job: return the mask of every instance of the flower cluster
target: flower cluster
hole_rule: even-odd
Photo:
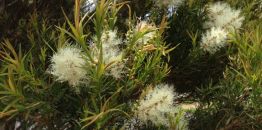
[[[229,4],[220,2],[216,2],[216,3],[210,5],[208,9],[209,11],[208,16],[210,20],[205,23],[205,27],[209,28],[212,27],[220,27],[224,28],[228,30],[229,29],[239,29],[242,25],[244,19],[245,18],[240,15],[241,11],[240,10],[232,9]]]
[[[102,56],[104,64],[107,66],[108,73],[107,74],[112,76],[116,78],[120,78],[122,73],[125,73],[123,72],[124,66],[123,57],[123,53],[119,48],[119,46],[122,42],[122,40],[117,37],[117,31],[113,31],[111,30],[109,31],[105,31],[102,33],[101,40]],[[95,45],[92,45],[91,48],[92,54],[95,60],[98,61],[100,52],[99,46]]]
[[[203,35],[201,40],[201,44],[200,47],[205,51],[210,52],[208,53],[213,54],[219,50],[221,49],[219,48],[225,47],[226,43],[225,45],[227,38],[227,32],[223,29],[220,27],[213,27],[204,34]]]
[[[154,89],[150,89],[142,99],[140,99],[136,105],[135,109],[135,113],[138,119],[146,123],[150,121],[156,125],[163,125],[167,127],[170,127],[172,123],[170,119],[174,119],[176,114],[179,112],[177,107],[174,106],[174,102],[178,94],[175,93],[173,87],[166,84],[158,84]],[[175,124],[179,126],[179,123]]]
[[[120,79],[126,71],[127,69],[125,64],[127,59],[128,58],[124,58],[124,53],[122,49],[120,49],[121,45],[123,42],[121,38],[119,38],[116,30],[104,30],[99,40],[95,36],[92,43],[91,41],[89,45],[90,54],[90,58],[88,55],[86,60],[82,58],[81,50],[73,46],[69,46],[58,51],[59,52],[52,57],[51,71],[52,69],[51,74],[57,77],[59,81],[68,81],[70,85],[77,86],[84,78],[85,80],[86,72],[83,67],[86,63],[87,66],[95,66],[102,63],[104,67],[104,74],[114,77],[116,79]],[[157,28],[153,24],[149,24],[145,21],[141,21],[132,29],[134,33],[129,37],[134,38],[134,35],[140,36],[136,39],[135,43],[139,45],[140,49],[150,50],[154,50],[155,48],[152,44],[148,45],[149,42],[154,39],[157,33]]]
[[[74,46],[66,46],[66,47],[59,49],[57,53],[53,55],[53,56],[51,59],[51,64],[52,62],[50,69],[51,74],[57,77],[57,81],[62,81],[60,82],[68,81],[70,85],[74,86],[78,85],[81,81],[85,79],[86,73],[85,69],[83,68],[86,63],[86,60],[84,59],[80,49]]]
[[[204,23],[204,27],[210,29],[204,34],[203,34],[200,46],[203,50],[208,52],[211,54],[213,54],[222,48],[226,46],[227,35],[229,31],[231,31],[235,29],[239,29],[242,25],[244,18],[245,17],[240,16],[241,11],[233,9],[226,3],[217,2],[209,6],[209,14],[208,12],[209,21],[208,21]]]

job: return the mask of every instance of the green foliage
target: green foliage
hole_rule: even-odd
[[[62,1],[56,0],[48,1],[40,0],[26,1],[18,0],[13,2],[5,0],[0,5],[0,117],[0,129],[14,129],[14,125],[19,121],[22,129],[28,129],[34,125],[38,129],[124,129],[126,121],[135,117],[133,110],[133,104],[142,97],[146,90],[160,83],[165,82],[174,84],[176,91],[189,92],[188,96],[183,96],[174,102],[181,104],[198,101],[199,105],[195,110],[186,113],[192,113],[189,124],[190,128],[198,130],[207,129],[220,129],[224,130],[241,129],[262,129],[262,102],[261,98],[262,92],[262,23],[262,4],[260,0],[219,0],[227,3],[234,8],[242,9],[241,13],[245,18],[242,28],[238,31],[230,32],[227,40],[228,46],[213,54],[206,53],[200,47],[202,35],[208,30],[204,28],[204,23],[209,20],[207,4],[217,2],[218,0],[185,0],[184,4],[174,9],[172,14],[168,13],[170,7],[159,6],[152,0],[120,0],[116,2],[112,0],[99,0],[94,12],[83,14],[80,8],[85,0],[75,0],[75,4],[71,0]],[[73,86],[66,82],[58,82],[52,74],[50,69],[52,56],[67,46],[72,46],[80,48],[86,61],[84,68],[87,72],[88,83]],[[125,73],[119,78],[108,75],[108,71],[117,61],[105,64],[103,34],[110,30],[117,31],[117,35],[123,43],[119,47],[122,52],[123,57],[120,61],[125,63]],[[163,126],[156,126],[149,121],[143,129],[168,129]],[[137,44],[140,40],[152,32],[155,33],[153,38],[146,43]],[[148,27],[142,27],[138,29],[137,24],[144,20],[154,23]],[[181,119],[185,119],[184,115],[179,113],[172,121],[178,124]],[[97,56],[94,56],[94,48],[97,49]]]
[[[169,50],[162,41],[161,34],[157,34],[154,43],[147,46],[141,46],[135,45],[138,39],[149,33],[148,30],[141,32],[136,32],[128,41],[125,46],[124,53],[125,58],[128,59],[127,64],[128,71],[125,77],[119,80],[106,75],[106,70],[109,65],[104,63],[101,37],[104,30],[114,29],[114,25],[117,19],[116,15],[119,9],[123,7],[124,3],[117,4],[102,0],[97,7],[95,14],[88,19],[88,15],[81,17],[79,11],[79,6],[80,2],[76,0],[74,23],[70,22],[69,18],[65,15],[68,27],[64,26],[58,27],[59,32],[52,27],[47,27],[46,23],[38,23],[37,15],[32,16],[33,30],[28,34],[29,50],[24,50],[20,47],[17,54],[16,50],[8,40],[3,41],[0,53],[2,63],[1,66],[1,86],[0,90],[1,98],[1,119],[6,120],[6,128],[8,129],[15,120],[19,120],[24,125],[20,126],[24,129],[36,123],[39,129],[45,128],[52,129],[62,128],[79,129],[98,129],[114,127],[120,127],[108,125],[112,122],[116,122],[116,119],[124,115],[121,119],[127,119],[131,113],[130,108],[126,100],[132,101],[138,97],[144,87],[160,83],[170,70],[167,64],[163,62],[162,57],[168,54]],[[48,72],[49,60],[51,55],[61,48],[65,47],[68,42],[79,45],[84,51],[84,53],[93,65],[86,66],[90,80],[87,86],[79,87],[80,91],[76,93],[75,89],[65,83],[57,83]],[[91,55],[91,50],[87,43],[89,38],[92,38],[89,33],[84,29],[87,22],[93,22],[89,20],[93,19],[95,33],[92,33],[94,42],[99,50],[98,62]],[[130,30],[134,29],[133,25]]]
[[[72,9],[73,3],[73,1],[67,0],[63,1],[57,0],[48,1],[40,0],[16,0],[12,1],[6,0],[2,0],[0,3],[0,39],[2,40],[7,37],[9,38],[11,42],[16,43],[27,43],[28,39],[24,35],[31,31],[36,25],[38,23],[37,21],[44,21],[49,22],[46,24],[54,24],[63,23],[64,19],[63,15],[61,11],[61,7],[65,8],[65,12],[69,13]],[[31,21],[32,15],[36,15],[39,16],[35,21]]]
[[[207,88],[203,89],[199,92],[200,96],[200,100],[203,106],[196,112],[197,122],[194,122],[193,129],[204,129],[208,124],[208,128],[213,129],[227,129],[225,130],[234,129],[261,129],[261,112],[262,108],[261,104],[262,102],[261,98],[262,90],[261,88],[262,84],[261,78],[262,74],[261,66],[262,46],[261,47],[262,39],[261,35],[262,33],[262,26],[260,21],[259,24],[246,25],[250,27],[240,34],[234,33],[231,35],[232,39],[232,44],[237,48],[237,53],[234,53],[229,56],[230,60],[230,63],[224,73],[224,78],[218,86],[213,87],[211,86]]]

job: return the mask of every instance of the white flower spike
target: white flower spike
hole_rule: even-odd
[[[220,27],[213,27],[204,34],[203,35],[201,41],[200,47],[205,51],[210,52],[208,53],[213,54],[222,48],[226,46],[227,34],[229,33]]]
[[[234,29],[238,29],[241,27],[245,17],[241,16],[241,10],[232,9],[229,4],[220,2],[216,2],[216,3],[210,5],[208,9],[209,11],[208,16],[210,20],[205,23],[204,25],[206,28],[217,27],[221,27],[230,30]]]
[[[83,59],[80,49],[72,46],[68,46],[63,48],[61,48],[56,54],[55,53],[51,59],[51,68],[50,66],[51,74],[54,75],[57,79],[57,81],[59,81],[63,82],[68,81],[70,85],[75,86],[77,86],[86,76],[86,72],[84,68],[83,68],[86,62],[85,59]]]
[[[107,71],[107,75],[110,75],[117,79],[119,79],[124,72],[123,71],[124,67],[123,56],[122,52],[119,48],[119,46],[122,42],[122,41],[117,35],[117,31],[108,30],[110,31],[105,31],[102,33],[101,40],[102,45],[103,61],[106,66],[108,66]],[[99,50],[95,45],[93,45],[91,51],[92,49],[92,54],[95,60],[98,60],[100,51]]]
[[[170,126],[169,120],[169,116],[170,117],[174,116],[174,100],[177,95],[174,91],[173,87],[165,84],[159,84],[161,85],[157,85],[154,89],[149,91],[143,99],[139,100],[136,108],[135,111],[136,114],[138,119],[146,123],[147,121],[151,121],[155,124],[158,125],[162,124],[160,125]]]

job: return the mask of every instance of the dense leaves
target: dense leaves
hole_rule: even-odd
[[[241,17],[244,21],[239,22],[242,26],[238,29],[226,30],[226,39],[225,44],[217,40],[221,46],[218,51],[211,53],[204,51],[201,47],[203,36],[215,35],[215,39],[221,36],[214,31],[208,35],[209,29],[204,25],[212,19],[210,5],[214,4],[215,8],[221,8],[219,4],[215,5],[218,0],[186,0],[178,4],[160,5],[158,0],[118,0],[116,4],[111,0],[101,0],[96,4],[96,10],[86,13],[82,8],[87,0],[15,0],[11,1],[1,0],[0,6],[0,129],[14,129],[18,123],[21,129],[124,129],[130,128],[145,129],[184,129],[188,126],[180,128],[177,124],[181,123],[188,124],[189,129],[201,130],[206,129],[221,129],[225,130],[240,129],[262,129],[262,68],[262,4],[260,0],[219,0],[227,5],[222,10],[232,12],[224,13],[237,16],[230,23]],[[174,90],[181,92],[169,104],[174,104],[176,108],[189,103],[195,104],[191,110],[180,107],[188,112],[185,116],[175,112],[176,118],[170,119],[174,124],[168,126],[156,124],[155,118],[143,118],[153,120],[141,125],[141,121],[137,120],[134,110],[137,102],[145,102],[154,99],[150,93],[161,83],[173,84]],[[61,76],[76,76],[74,72],[79,66],[83,67],[79,70],[86,70],[85,77],[75,84],[70,84],[70,80]],[[74,50],[68,57],[62,50],[67,47],[80,49],[76,56]],[[159,101],[149,108],[161,106],[166,96],[161,95]],[[53,55],[72,59],[58,61]],[[80,60],[84,60],[70,69],[74,63],[73,58]],[[62,73],[53,70],[62,67],[68,72]],[[171,117],[165,113],[158,118]],[[240,10],[239,16],[234,10]],[[227,16],[224,21],[228,20],[231,16]],[[154,114],[159,112],[156,108]],[[160,109],[164,110],[169,111],[172,109]],[[224,29],[228,27],[220,27]]]

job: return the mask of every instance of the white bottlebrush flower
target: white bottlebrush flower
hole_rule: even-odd
[[[155,4],[160,7],[175,7],[176,8],[180,6],[184,1],[185,0],[155,0]]]
[[[114,49],[118,49],[120,47],[118,47],[122,42],[122,41],[119,37],[118,39],[117,32],[118,31],[114,31],[110,30],[109,31],[105,31],[102,33],[101,40],[103,47],[103,49],[114,48]]]
[[[111,31],[104,31],[102,34],[101,39],[102,47],[103,61],[106,66],[108,66],[107,68],[108,72],[107,74],[112,76],[116,78],[120,78],[123,73],[124,65],[123,58],[123,54],[121,50],[120,51],[119,46],[122,42],[122,40],[117,36],[117,32],[115,31],[109,30]],[[92,47],[94,59],[97,60],[99,59],[99,54],[100,52],[98,48],[94,45]]]
[[[213,54],[219,50],[223,47],[227,46],[226,45],[227,36],[228,32],[223,29],[219,27],[213,27],[204,34],[203,35],[201,41],[200,47],[205,51],[209,52],[209,53]]]
[[[57,53],[52,56],[51,61],[50,71],[52,75],[54,75],[57,79],[57,81],[62,81],[60,82],[68,81],[70,85],[75,86],[79,84],[84,78],[85,80],[86,73],[85,69],[82,67],[85,65],[86,61],[83,57],[80,49],[72,46],[67,46],[65,47],[60,49]]]
[[[232,30],[233,29],[239,29],[242,25],[244,18],[245,17],[241,16],[241,10],[232,9],[229,4],[220,2],[216,2],[216,3],[209,5],[208,9],[209,11],[208,16],[210,20],[203,24],[206,28],[217,27],[221,27],[223,28]]]
[[[151,24],[150,24],[146,21],[141,21],[136,25],[135,30],[135,32],[138,33],[138,32],[140,33],[144,33],[144,35],[140,38],[137,40],[137,43],[142,44],[146,44],[156,36],[156,33],[157,29],[155,25]]]
[[[125,67],[124,62],[118,62],[116,63],[109,68],[109,74],[113,76],[114,78],[119,79],[120,79],[125,72],[124,73],[124,69]]]
[[[174,91],[173,86],[171,86],[164,84],[159,84],[161,85],[157,85],[152,91],[152,89],[148,91],[144,98],[139,100],[137,105],[135,108],[135,113],[138,119],[146,123],[148,121],[150,121],[157,125],[163,125],[169,127],[170,125],[169,121],[170,117],[174,117],[175,108],[174,106],[174,102],[175,98],[177,95]]]

